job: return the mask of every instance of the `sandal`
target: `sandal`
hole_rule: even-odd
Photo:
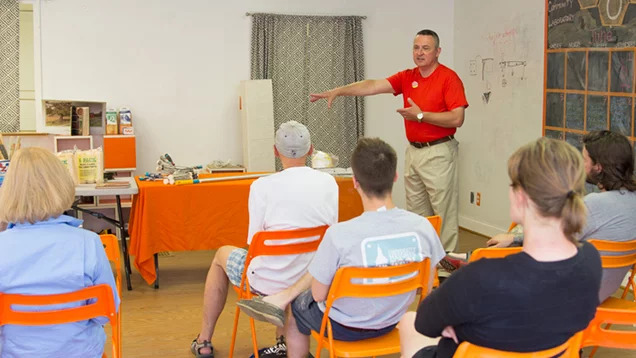
[[[191,344],[191,352],[198,358],[214,358],[214,349],[210,341],[203,341],[203,343],[199,343],[197,342],[198,338],[198,336],[194,339]],[[200,353],[200,349],[205,347],[209,347],[211,351],[210,353],[204,354]]]

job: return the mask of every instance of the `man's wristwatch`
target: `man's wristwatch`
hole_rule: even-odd
[[[419,123],[421,123],[423,118],[423,112],[419,112],[421,113],[417,114],[416,118],[417,117],[418,124]]]

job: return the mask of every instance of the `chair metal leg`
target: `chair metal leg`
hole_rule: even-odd
[[[239,307],[238,306],[234,309],[236,309],[234,320],[232,335],[231,341],[230,345],[229,358],[233,358],[234,351],[235,347],[236,337],[238,326],[240,311]]]
[[[254,319],[250,317],[250,322],[252,337],[253,348],[254,352],[254,356],[255,358],[259,358],[258,349],[258,347],[256,335],[255,323]],[[240,310],[237,305],[237,310]]]
[[[130,257],[128,252],[127,241],[128,233],[125,227],[122,211],[121,200],[119,195],[116,195],[116,207],[118,218],[118,225],[120,230],[121,242],[121,246],[124,257],[124,268],[126,278],[127,288],[129,291],[133,289],[132,288],[130,277],[131,273]]]
[[[157,289],[159,288],[159,264],[158,253],[155,253],[154,256],[155,269],[156,279],[154,283],[154,288]]]

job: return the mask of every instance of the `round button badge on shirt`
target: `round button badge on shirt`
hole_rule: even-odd
[[[414,89],[418,87],[418,83],[417,81],[413,81],[412,84],[412,88],[414,88]]]

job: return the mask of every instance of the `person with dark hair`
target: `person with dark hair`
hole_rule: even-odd
[[[435,229],[426,218],[396,207],[392,200],[393,183],[397,180],[397,156],[392,146],[377,138],[361,138],[351,157],[354,186],[360,195],[364,210],[361,215],[348,221],[335,224],[328,229],[316,253],[309,266],[307,275],[290,288],[260,300],[243,300],[239,305],[247,314],[257,319],[271,322],[284,327],[287,346],[287,356],[291,358],[306,357],[309,351],[309,337],[311,330],[319,331],[325,308],[325,303],[333,278],[340,267],[380,267],[421,261],[428,257],[432,269],[445,254]],[[417,292],[413,292],[381,298],[343,298],[336,301],[329,313],[335,340],[354,341],[381,336],[391,332],[414,299]],[[284,324],[281,319],[288,306],[287,320]]]
[[[587,209],[587,224],[578,237],[582,240],[592,239],[623,242],[636,240],[636,181],[634,175],[634,152],[628,138],[619,133],[605,130],[590,132],[583,137],[583,148],[582,153],[585,165],[586,181],[597,186],[601,192],[588,194],[583,198]],[[602,283],[599,297],[601,302],[617,291],[630,268],[629,266],[622,268],[604,269]],[[520,229],[516,235],[506,234],[497,235],[488,241],[487,245],[495,247],[506,247],[524,244],[524,232]],[[452,265],[453,258],[444,260],[446,266]]]
[[[441,51],[439,36],[433,31],[426,29],[418,32],[414,39],[412,53],[414,63],[417,67],[401,71],[385,79],[365,80],[317,94],[311,94],[310,102],[326,99],[330,109],[334,99],[339,96],[366,96],[386,93],[403,96],[404,108],[396,110],[404,119],[406,136],[410,144],[406,150],[405,179],[407,210],[423,216],[441,215],[442,221],[441,239],[446,252],[456,250],[458,240],[458,164],[458,143],[454,136],[458,127],[463,126],[465,110],[468,106],[462,81],[454,71],[438,62]]]
[[[598,295],[602,274],[600,254],[590,243],[578,241],[577,236],[586,226],[586,205],[583,199],[585,178],[584,161],[579,151],[565,141],[547,138],[541,138],[518,149],[508,160],[510,215],[514,221],[523,225],[527,232],[522,252],[497,259],[480,259],[458,270],[421,302],[416,312],[406,313],[399,324],[402,357],[408,358],[452,358],[459,344],[466,341],[479,346],[511,352],[533,352],[557,347],[588,326],[600,302]]]

